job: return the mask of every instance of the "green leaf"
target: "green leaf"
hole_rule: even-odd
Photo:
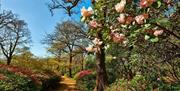
[[[145,34],[145,38],[144,36],[145,40],[151,39],[150,38],[150,36],[146,35]]]
[[[159,18],[158,20],[157,18],[157,23],[163,24],[168,23],[169,23],[169,19],[167,18]]]
[[[157,1],[158,7],[157,7],[158,9],[161,5],[162,4],[161,1]]]
[[[159,18],[156,20],[157,24],[159,24],[166,27],[170,27],[171,23],[168,18]]]
[[[127,25],[121,25],[122,28],[127,28]]]
[[[150,24],[145,24],[144,26],[146,27],[144,28],[148,28],[152,25]]]
[[[156,37],[149,40],[152,42],[158,42],[159,41],[158,37]]]

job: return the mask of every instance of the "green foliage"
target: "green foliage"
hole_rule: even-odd
[[[157,89],[155,90],[162,91],[178,91],[180,90],[179,83],[172,83],[174,84],[166,83],[163,82],[159,79],[157,79],[150,83],[149,82],[148,83],[149,79],[146,79],[146,77],[142,75],[135,75],[133,79],[128,81],[129,80],[123,79],[119,79],[117,80],[107,88],[107,91],[119,91],[127,89],[125,90],[130,91],[151,91]]]
[[[10,72],[4,69],[0,69],[0,73],[3,73],[5,77],[5,79],[1,80],[0,81],[0,90],[3,91],[37,91],[37,88],[33,82],[30,78],[23,77]]]
[[[158,42],[159,38],[158,40],[158,37],[156,37],[149,40],[152,42]]]
[[[21,67],[10,65],[8,65],[0,64],[0,90],[3,91],[49,91],[49,89],[52,89],[56,87],[59,83],[60,79],[59,75],[54,72],[51,70],[41,70],[41,72],[38,68],[38,70],[32,70]]]
[[[119,68],[117,67],[121,65],[116,61],[118,60],[110,60],[112,61],[105,60],[107,61],[106,64],[106,69],[108,77],[108,83],[110,84],[114,82],[120,75],[119,71],[118,73],[119,70],[116,70]]]
[[[49,79],[47,79],[42,82],[42,85],[40,91],[48,91],[48,89],[54,89],[59,85],[60,77],[58,76],[53,76]]]
[[[20,67],[33,69],[33,70],[41,72],[44,71],[48,70],[53,71],[59,71],[59,69],[56,69],[62,65],[62,64],[55,60],[56,59],[50,58],[43,58],[45,59],[41,58],[33,58],[29,61],[28,61],[21,59],[13,59],[15,60],[11,63]]]
[[[96,74],[94,71],[93,73],[85,76],[79,79],[77,79],[77,87],[83,91],[93,91],[93,90],[95,86]],[[95,66],[95,61],[94,57],[95,59],[94,55],[88,55],[86,58],[85,63],[86,61],[85,66],[85,70],[91,69],[89,70],[95,70],[96,64]],[[76,76],[77,76],[76,74],[75,77],[73,78],[78,78]]]
[[[95,62],[95,56],[93,55],[88,55],[86,58],[85,63],[86,61],[85,65],[85,69],[90,69],[95,70],[96,65]]]
[[[81,78],[77,80],[77,86],[80,90],[85,91],[93,91],[94,87],[95,87],[95,83],[96,75],[95,73],[88,75]]]

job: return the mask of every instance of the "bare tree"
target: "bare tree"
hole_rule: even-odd
[[[22,46],[26,46],[26,45],[29,41],[30,37],[30,33],[27,28],[27,24],[22,20],[19,20],[16,15],[11,12],[5,12],[1,14],[0,15],[0,44],[0,48],[3,54],[6,57],[8,66],[11,62],[13,56],[17,47],[21,48]]]
[[[78,4],[83,0],[51,0],[52,3],[49,3],[48,6],[50,10],[50,11],[53,15],[53,10],[56,9],[64,9],[69,16],[70,16],[74,13],[76,12],[74,10],[73,12],[73,7],[74,9],[77,5],[78,7]]]
[[[44,43],[48,44],[52,50],[50,51],[56,51],[56,54],[67,53],[68,53],[69,57],[69,76],[72,77],[72,72],[71,74],[72,69],[71,69],[73,57],[78,53],[82,53],[82,51],[77,51],[77,49],[81,49],[82,50],[84,49],[83,45],[84,39],[85,41],[85,36],[84,36],[82,27],[77,24],[72,22],[73,21],[67,21],[62,23],[57,24],[57,27],[56,25],[55,30],[53,34],[48,34],[45,39],[46,40],[42,43]]]
[[[4,28],[2,27],[6,26],[11,23],[16,19],[15,15],[10,11],[5,11],[5,10],[1,13],[0,14],[0,28]]]

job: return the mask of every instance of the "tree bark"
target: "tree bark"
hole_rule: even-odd
[[[71,70],[72,62],[72,56],[70,52],[69,57],[69,77],[73,78],[72,77],[72,68]]]
[[[12,58],[13,57],[8,57],[7,60],[7,65],[10,65]]]
[[[96,69],[97,73],[96,78],[96,85],[94,91],[105,91],[106,86],[108,85],[107,80],[108,77],[107,76],[105,64],[105,57],[104,42],[103,44],[98,46],[98,52],[96,52]],[[98,32],[96,37],[101,40],[102,40],[102,35],[100,31]]]
[[[94,91],[105,91],[106,88],[108,84],[107,81],[108,79],[106,71],[105,62],[105,53],[104,44],[105,46],[104,41],[103,44],[98,46],[98,52],[96,52],[96,69],[97,73],[96,78],[96,85]],[[103,28],[99,30],[98,31],[96,36],[99,40],[100,38],[100,41],[103,41],[103,34],[102,35]],[[105,7],[103,8],[104,14],[104,20],[102,22],[102,26],[106,26],[104,25],[106,21],[106,19],[107,7]]]
[[[96,55],[96,68],[97,72],[96,81],[96,86],[94,90],[95,91],[104,91],[107,85],[107,76],[105,64],[105,55],[104,50],[101,46],[100,51],[101,52],[97,52]]]

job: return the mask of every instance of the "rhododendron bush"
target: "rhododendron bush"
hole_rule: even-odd
[[[76,79],[80,79],[84,77],[85,76],[90,75],[88,74],[92,74],[92,71],[90,70],[84,70],[79,72],[75,75],[74,79],[75,78]]]
[[[43,91],[52,87],[59,82],[59,76],[54,73],[51,72],[51,74],[46,72],[37,72],[33,70],[27,68],[17,67],[19,66],[10,65],[0,64],[0,90],[3,91],[11,91],[15,90],[20,91],[38,91],[42,90]]]

